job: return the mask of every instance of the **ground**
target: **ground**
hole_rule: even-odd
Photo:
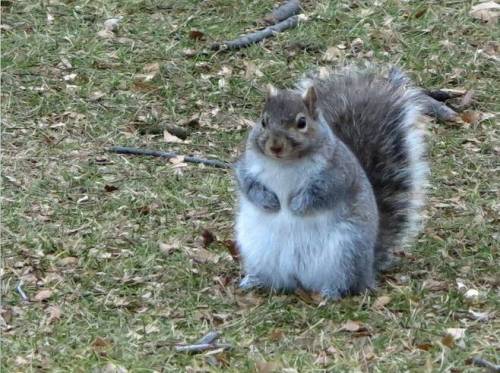
[[[275,1],[185,1],[133,0],[49,1],[2,1],[2,273],[2,368],[6,371],[177,371],[181,370],[278,371],[481,371],[469,362],[474,355],[498,363],[500,328],[494,314],[499,308],[498,217],[498,116],[484,119],[499,111],[499,27],[471,17],[472,1],[405,1],[401,0],[304,2],[309,21],[268,41],[237,52],[208,52],[210,43],[235,37],[251,29],[275,5]],[[252,119],[257,117],[262,103],[262,89],[267,82],[285,88],[310,67],[365,60],[401,65],[421,87],[473,91],[473,97],[461,101],[468,111],[461,123],[428,123],[432,174],[426,228],[395,271],[381,278],[376,292],[321,306],[305,295],[242,294],[236,287],[240,269],[229,253],[234,213],[234,187],[230,171],[183,163],[182,157],[169,162],[156,158],[124,156],[107,153],[105,148],[115,145],[143,147],[232,161]],[[177,343],[193,342],[214,328],[222,333],[221,340],[233,345],[230,351],[191,355],[173,351]],[[191,131],[185,141],[162,134],[163,127],[174,123]],[[122,16],[117,31],[103,31],[105,19]]]

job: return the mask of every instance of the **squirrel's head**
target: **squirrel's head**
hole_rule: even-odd
[[[325,129],[319,119],[319,114],[317,110],[317,94],[315,88],[311,86],[302,96],[298,91],[288,90],[279,90],[268,84],[267,95],[263,111],[260,119],[253,128],[250,139],[256,148],[265,155],[274,159],[289,160],[303,157],[315,151],[325,136]]]

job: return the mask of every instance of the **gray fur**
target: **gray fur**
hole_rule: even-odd
[[[274,90],[268,95],[262,116],[262,124],[256,124],[248,137],[246,150],[235,167],[239,188],[239,211],[236,222],[236,234],[246,275],[240,284],[243,288],[264,287],[280,290],[304,289],[320,293],[328,299],[337,299],[349,294],[355,294],[374,287],[376,269],[380,269],[390,251],[402,245],[418,218],[423,197],[417,193],[425,188],[426,165],[423,155],[423,136],[417,130],[416,121],[420,112],[420,96],[404,73],[394,67],[385,76],[373,68],[357,69],[351,68],[323,75],[310,75],[297,90]],[[298,125],[300,117],[305,117],[307,126],[301,129]],[[272,153],[278,145],[284,151]]]
[[[278,212],[280,209],[280,203],[275,193],[271,191],[250,174],[246,172],[244,167],[241,164],[236,166],[237,174],[237,179],[240,189],[251,202],[265,210],[271,212]]]

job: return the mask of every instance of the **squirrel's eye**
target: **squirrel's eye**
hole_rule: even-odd
[[[300,117],[297,122],[297,128],[300,129],[305,129],[307,124],[306,119],[305,117]]]
[[[262,117],[261,124],[264,129],[266,126],[266,120],[263,118]]]

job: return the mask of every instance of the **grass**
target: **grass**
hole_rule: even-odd
[[[476,354],[498,363],[500,328],[495,316],[484,322],[472,319],[468,310],[492,313],[499,308],[498,277],[498,117],[474,124],[430,124],[430,156],[433,172],[426,229],[396,272],[381,279],[377,294],[353,297],[320,308],[291,295],[242,294],[234,287],[240,272],[221,241],[232,239],[234,192],[230,172],[194,166],[178,167],[158,159],[112,155],[103,150],[110,145],[128,145],[233,159],[247,129],[243,118],[256,118],[263,100],[259,88],[270,82],[281,87],[289,85],[307,69],[322,64],[321,54],[330,46],[345,45],[345,62],[368,56],[381,63],[398,63],[411,73],[418,85],[430,88],[462,88],[474,90],[473,111],[499,113],[499,64],[478,49],[488,52],[500,36],[499,29],[472,19],[468,14],[472,1],[401,2],[396,0],[339,2],[335,1],[306,2],[310,21],[261,44],[236,52],[186,57],[185,49],[200,49],[212,41],[230,38],[247,30],[273,6],[274,1],[215,1],[98,0],[94,1],[2,1],[2,77],[2,371],[119,371],[119,367],[135,372],[160,371],[382,371],[475,371],[467,359]],[[222,330],[224,340],[235,346],[231,351],[210,356],[175,354],[174,343],[194,341],[211,329]],[[166,144],[161,136],[142,131],[166,123],[183,123],[196,114],[201,124],[184,144]],[[106,18],[123,15],[117,41],[96,36]],[[44,302],[24,302],[15,290],[18,282],[31,299],[42,290],[52,291]],[[136,79],[146,65],[158,62],[161,71],[149,83]],[[204,229],[218,237],[203,259],[198,251]],[[471,304],[457,286],[457,281],[481,293]],[[366,330],[346,332],[340,330],[349,319],[362,323]],[[465,336],[456,342],[445,336],[448,328],[465,329]],[[359,37],[363,43],[361,54],[349,53],[351,43]],[[372,306],[380,296],[390,296],[390,303],[377,310]],[[205,42],[188,37],[192,28],[204,32]],[[160,242],[176,248],[167,256],[159,250]],[[293,47],[300,43],[309,45],[308,51]],[[253,64],[262,74],[247,72]]]

